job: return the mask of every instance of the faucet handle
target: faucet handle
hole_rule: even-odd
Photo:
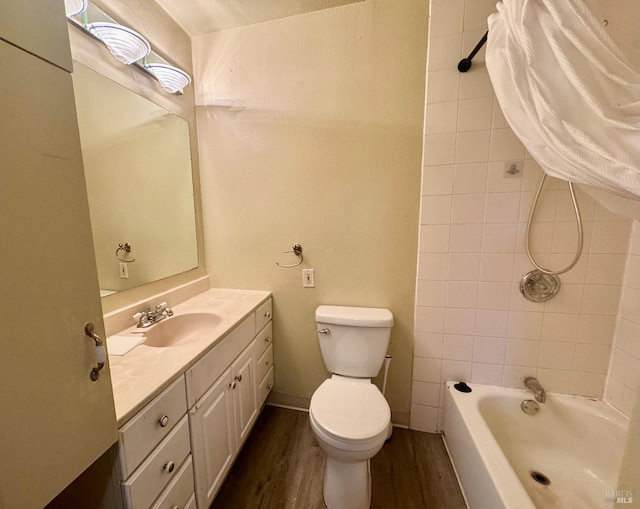
[[[162,302],[155,307],[156,311],[160,311],[164,310],[167,306],[167,302],[165,301]]]
[[[146,316],[146,312],[138,312],[129,318],[133,321],[137,321],[139,322]]]

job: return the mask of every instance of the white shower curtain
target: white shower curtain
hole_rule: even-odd
[[[487,68],[497,97],[507,121],[530,153],[548,174],[559,178],[600,188],[628,198],[640,199],[640,76],[601,26],[582,0],[505,0],[497,5],[498,12],[488,17],[489,31],[486,53]]]

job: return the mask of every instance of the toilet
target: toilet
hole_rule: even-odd
[[[318,387],[311,398],[309,413],[311,426],[320,446],[327,454],[323,491],[325,503],[328,509],[366,509],[370,507],[371,491],[370,459],[379,452],[388,436],[391,413],[387,401],[371,379],[377,375],[383,363],[389,342],[390,330],[393,324],[393,316],[388,309],[322,305],[316,309],[317,333],[325,366],[333,375]]]

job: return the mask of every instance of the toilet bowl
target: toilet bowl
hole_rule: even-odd
[[[330,509],[367,509],[370,505],[371,481],[369,460],[380,451],[386,439],[390,422],[390,408],[384,397],[375,385],[368,379],[353,379],[336,375],[329,379],[325,380],[315,392],[311,400],[309,415],[311,426],[320,446],[327,454],[323,493],[326,505]]]

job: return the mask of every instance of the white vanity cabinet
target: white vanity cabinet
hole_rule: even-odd
[[[127,509],[208,509],[251,430],[273,382],[273,359],[271,313],[271,298],[259,305],[227,333],[219,338],[197,361],[186,364],[178,377],[156,397],[139,411],[118,430],[121,483]]]
[[[256,345],[266,343],[265,336],[267,332],[271,343],[271,299],[244,321],[224,340],[187,372],[187,382],[188,400],[196,403],[189,409],[197,505],[199,509],[209,508],[240,449],[250,432],[265,398],[259,397],[259,385],[263,378],[258,378],[257,354],[262,352]],[[190,390],[200,392],[206,383],[203,373],[209,373],[209,386],[204,394],[190,394]],[[231,339],[234,345],[225,345]],[[236,353],[239,347],[243,347],[240,353]]]
[[[186,390],[184,376],[181,376],[118,430],[120,467],[121,471],[123,495],[129,509],[166,509],[185,508],[194,495],[194,486],[188,418],[187,417]]]

